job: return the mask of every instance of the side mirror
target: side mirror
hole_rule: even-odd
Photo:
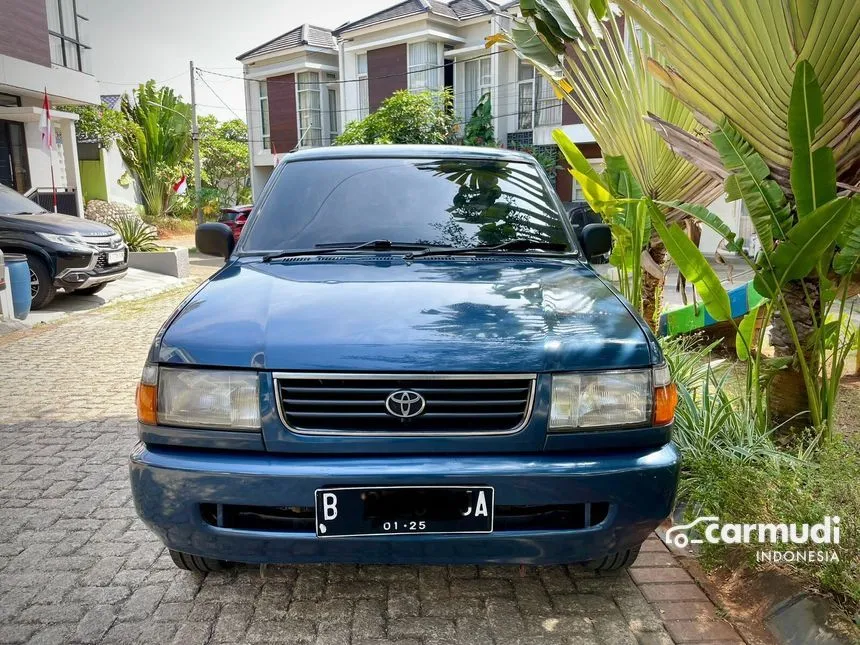
[[[205,223],[197,227],[195,235],[195,241],[198,251],[204,254],[222,257],[226,260],[231,255],[235,245],[235,241],[231,229],[225,224],[218,222]]]
[[[590,261],[611,251],[612,246],[611,229],[607,224],[599,223],[592,223],[583,227],[580,238],[585,254]]]

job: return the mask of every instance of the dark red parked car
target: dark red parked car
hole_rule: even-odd
[[[234,239],[237,242],[243,227],[253,207],[252,205],[239,205],[222,209],[218,221],[227,225],[232,230]]]

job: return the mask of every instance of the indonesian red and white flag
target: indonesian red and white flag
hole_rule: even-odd
[[[44,151],[50,153],[54,146],[54,135],[50,110],[50,102],[46,91],[45,90],[43,102],[43,110],[40,119],[40,127],[42,147]]]
[[[180,180],[173,185],[173,190],[177,195],[182,195],[186,192],[187,188],[187,179],[185,175],[183,175]]]

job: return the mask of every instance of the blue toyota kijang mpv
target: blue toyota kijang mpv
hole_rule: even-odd
[[[588,258],[607,253],[611,241],[605,224],[573,228],[542,169],[531,156],[502,150],[437,146],[362,146],[326,148],[293,153],[276,168],[235,246],[231,230],[219,222],[201,225],[195,238],[199,251],[226,257],[225,265],[181,304],[155,337],[138,390],[139,441],[130,458],[131,485],[138,514],[165,543],[179,568],[213,571],[230,563],[583,563],[599,571],[629,566],[647,535],[672,511],[680,458],[670,439],[676,394],[660,349],[647,325],[593,269]]]

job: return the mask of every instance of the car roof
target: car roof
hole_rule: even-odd
[[[503,149],[468,146],[430,145],[412,145],[386,144],[384,145],[357,145],[335,146],[307,149],[288,154],[283,159],[284,163],[306,160],[337,159],[342,158],[414,158],[477,159],[503,161],[514,161],[534,163],[534,157],[525,153]]]

